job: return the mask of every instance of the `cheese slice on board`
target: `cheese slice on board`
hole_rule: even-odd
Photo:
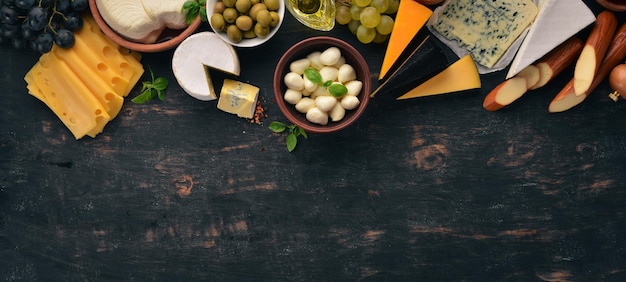
[[[403,51],[409,44],[414,37],[426,23],[432,14],[432,10],[414,0],[400,0],[400,2],[393,27],[383,61],[379,77],[379,79],[383,79],[394,63],[399,57]]]
[[[530,27],[529,31],[526,36],[512,62],[506,77],[507,79],[512,77],[529,65],[536,61],[565,41],[595,21],[595,15],[583,1],[579,0],[544,0],[539,2],[539,12],[534,22]]]
[[[450,93],[479,88],[481,87],[481,82],[478,70],[476,64],[469,54],[461,58],[438,74],[434,76],[425,82],[397,98],[399,100],[442,94]]]
[[[226,73],[238,76],[240,73],[240,65],[238,57],[233,47],[229,44],[222,40],[219,36],[212,32],[201,32],[192,35],[183,41],[176,49],[173,55],[172,62],[172,69],[178,83],[186,93],[199,100],[208,101],[218,99],[210,77],[208,69],[216,69]]]

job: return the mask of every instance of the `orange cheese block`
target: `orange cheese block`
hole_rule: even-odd
[[[48,53],[41,56],[39,62],[26,74],[25,79],[29,85],[28,87],[31,94],[44,102],[60,119],[72,133],[76,139],[80,139],[86,135],[94,137],[101,132],[110,118],[105,108],[95,96],[89,94],[90,92],[86,85],[72,72],[65,62],[53,59],[51,54]]]
[[[382,64],[379,79],[382,79],[387,73],[395,62],[400,56],[403,51],[409,44],[414,37],[423,27],[427,22],[433,12],[427,7],[414,0],[400,0],[400,2],[392,31]]]
[[[438,74],[401,96],[397,98],[399,100],[441,94],[449,93],[467,90],[481,88],[481,83],[479,74],[475,63],[471,56],[472,55],[466,55],[458,60]]]

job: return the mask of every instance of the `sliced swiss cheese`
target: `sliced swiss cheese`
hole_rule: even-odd
[[[404,50],[409,44],[413,38],[422,28],[426,23],[432,14],[432,10],[414,0],[400,0],[400,2],[393,27],[382,64],[379,79],[383,78]]]
[[[208,101],[218,99],[209,74],[209,69],[214,69],[237,76],[240,74],[240,65],[238,57],[234,48],[229,44],[222,40],[219,36],[212,32],[199,32],[188,37],[178,46],[174,52],[172,59],[172,69],[178,83],[186,93],[199,100]]]
[[[580,0],[542,0],[539,5],[539,12],[534,22],[530,27],[529,31],[526,36],[512,62],[506,77],[507,79],[512,77],[528,66],[536,61],[569,38],[576,34],[583,29],[594,22],[596,18],[594,14],[584,2]]]
[[[469,54],[461,58],[438,74],[396,99],[400,100],[433,95],[450,93],[479,88],[481,87],[481,82],[478,70],[476,64]]]

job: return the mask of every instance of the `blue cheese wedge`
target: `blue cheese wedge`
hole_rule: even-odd
[[[463,47],[467,49],[477,63],[488,68],[493,67],[508,49],[534,20],[538,12],[537,6],[530,0],[503,0],[499,1],[487,0],[452,0],[442,10],[432,28],[444,37],[457,42]]]
[[[580,0],[545,0],[539,3],[539,12],[536,19],[530,27],[528,34],[525,37],[510,67],[507,75],[507,79],[514,76],[522,70],[542,57],[549,52],[586,27],[595,22],[596,18],[594,14],[584,2]]]
[[[218,109],[247,119],[253,118],[255,111],[258,98],[259,88],[255,86],[245,83],[229,79],[225,79],[221,90],[217,106]]]

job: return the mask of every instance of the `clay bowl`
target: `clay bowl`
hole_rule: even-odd
[[[372,85],[371,77],[369,68],[364,58],[356,49],[346,42],[333,37],[323,36],[308,38],[294,45],[286,51],[279,61],[275,69],[273,83],[275,99],[281,111],[289,121],[310,133],[317,133],[324,134],[336,132],[345,129],[359,119],[366,109],[369,102]],[[306,115],[296,110],[295,106],[289,103],[284,100],[284,94],[287,88],[284,82],[284,76],[290,71],[289,67],[292,61],[304,58],[313,52],[318,51],[322,52],[332,46],[338,47],[341,51],[342,56],[346,59],[346,63],[350,64],[354,68],[356,72],[357,79],[363,83],[362,89],[358,96],[360,103],[357,108],[350,110],[346,110],[344,118],[336,122],[329,120],[326,125],[322,125],[310,122],[306,119]]]
[[[132,50],[145,53],[152,53],[165,51],[174,48],[186,38],[195,32],[199,27],[201,23],[200,16],[191,24],[186,29],[174,30],[167,29],[163,31],[156,42],[150,44],[135,42],[124,38],[112,29],[104,20],[99,13],[95,0],[89,0],[89,5],[91,13],[98,26],[105,35],[113,41],[123,47]]]
[[[214,27],[210,20],[208,21],[212,31],[216,33],[221,39],[233,46],[240,47],[255,47],[263,44],[270,40],[278,31],[282,24],[284,20],[285,8],[285,4],[284,0],[279,0],[279,7],[277,11],[280,20],[276,26],[271,28],[268,35],[263,38],[256,38],[244,39],[238,42],[234,42],[228,38],[225,31],[217,31]],[[223,0],[207,0],[206,5],[207,17],[210,19],[213,13],[214,7],[216,3]]]

